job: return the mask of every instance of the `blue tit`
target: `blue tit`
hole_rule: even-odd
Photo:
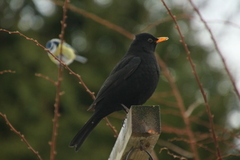
[[[78,55],[75,54],[75,50],[68,44],[65,42],[63,42],[62,49],[62,56],[60,55],[61,41],[62,40],[58,39],[54,38],[56,39],[52,39],[46,43],[46,48],[50,50],[50,52],[54,54],[57,58],[61,60],[67,65],[71,64],[73,61],[74,60],[75,60],[82,63],[86,63],[87,60],[88,59],[82,56]],[[53,62],[58,65],[59,65],[59,61],[58,61],[50,54],[48,54],[48,55],[52,62]]]

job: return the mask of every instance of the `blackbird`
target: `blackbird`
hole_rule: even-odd
[[[146,33],[142,33],[137,35],[136,35],[126,54],[114,68],[107,79],[106,79],[96,97],[96,98],[89,108],[89,109],[94,108],[95,110],[92,116],[86,123],[82,128],[76,135],[70,143],[70,147],[76,147],[75,150],[78,151],[82,144],[89,134],[103,118],[115,111],[117,111],[131,107],[131,105],[142,105],[148,100],[155,90],[159,80],[159,67],[156,60],[154,53],[155,49],[157,43],[168,40],[168,38],[166,37],[155,38],[153,35]]]

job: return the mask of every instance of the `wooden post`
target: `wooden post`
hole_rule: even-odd
[[[132,106],[125,120],[119,135],[116,141],[113,149],[108,160],[125,160],[127,156],[129,158],[126,160],[148,160],[149,156],[147,152],[151,154],[156,143],[160,135],[160,107],[158,106]]]

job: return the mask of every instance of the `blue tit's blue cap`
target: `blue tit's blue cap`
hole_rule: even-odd
[[[53,42],[49,41],[46,43],[46,48],[49,49],[51,48],[53,44],[51,43]]]
[[[60,40],[58,39],[53,39],[51,40],[46,43],[46,47],[47,49],[51,49],[53,46],[54,45],[58,46],[60,42]]]

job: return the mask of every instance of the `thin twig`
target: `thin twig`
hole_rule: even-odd
[[[214,150],[211,149],[207,147],[202,144],[196,143],[196,145],[200,148],[202,148],[206,150],[212,154],[216,153],[214,151]],[[182,138],[174,138],[167,140],[172,142],[173,141],[179,141],[183,142],[190,143],[189,140]]]
[[[58,120],[60,116],[59,111],[60,106],[61,88],[62,79],[63,69],[62,65],[59,65],[58,72],[58,79],[56,87],[56,95],[54,107],[54,113],[53,124],[52,139],[50,144],[51,148],[50,155],[50,160],[55,160],[56,153],[56,144],[58,132],[58,126],[59,128]],[[61,38],[60,53],[60,60],[62,60],[62,46],[64,41],[64,37],[65,29],[67,25],[66,26],[67,12],[67,7],[70,2],[70,0],[65,0],[65,2],[63,6],[63,17],[61,23],[61,32],[59,36],[60,40]]]
[[[119,33],[130,39],[133,39],[134,37],[135,36],[131,33],[120,27],[119,26],[112,23],[92,13],[88,12],[87,11],[80,8],[78,8],[72,5],[68,5],[68,8],[74,12],[75,12],[82,15],[99,23],[100,24],[104,25],[104,26],[108,27],[108,28],[118,32]],[[57,5],[61,5],[62,7],[63,3],[64,2],[59,1],[52,1]]]
[[[96,98],[94,94],[96,94],[90,90],[85,83],[82,78],[81,75],[77,74],[68,67],[64,62],[59,59],[52,53],[51,53],[49,49],[47,49],[36,40],[32,38],[30,38],[18,31],[11,31],[4,29],[0,29],[0,31],[6,32],[10,34],[17,34],[25,38],[26,40],[33,41],[35,44],[43,49],[53,57],[63,66],[69,71],[69,74],[71,74],[78,78],[79,82],[79,84],[81,84],[89,95],[91,96],[94,101],[95,99]],[[114,128],[111,127],[114,125],[112,125],[109,120],[107,123],[114,132],[115,135],[118,135],[117,130]]]
[[[40,157],[39,152],[34,149],[33,148],[30,144],[26,139],[25,136],[15,129],[12,124],[11,124],[7,118],[8,117],[0,112],[0,116],[3,117],[3,118],[8,126],[10,127],[10,130],[17,134],[21,139],[28,147],[28,149],[32,151],[37,157],[39,160],[42,160],[41,155]]]
[[[159,153],[160,153],[164,150],[166,150],[168,155],[172,156],[175,160],[176,158],[182,160],[188,160],[186,158],[181,156],[175,155],[175,154],[170,152],[168,148],[164,147],[160,149]]]
[[[58,83],[53,80],[47,76],[43,75],[39,73],[35,73],[35,76],[43,78],[48,81],[52,83],[56,86]]]
[[[4,71],[0,71],[0,74],[9,73],[16,73],[16,71],[8,70],[2,70]]]
[[[229,155],[222,156],[222,158],[233,157],[240,157],[240,154],[227,154]],[[218,158],[217,160],[219,160]]]
[[[176,145],[175,144],[165,140],[160,139],[157,143],[160,145],[165,147],[183,156],[187,158],[193,158],[193,154],[190,152]]]
[[[207,29],[214,44],[215,48],[219,55],[223,63],[225,69],[231,81],[235,91],[238,96],[239,100],[240,98],[240,92],[237,88],[236,82],[235,81],[226,63],[226,61],[223,55],[223,54],[219,48],[215,38],[214,37],[214,36],[210,28],[207,23],[203,18],[200,12],[192,1],[193,0],[189,0],[189,1],[193,8],[200,18],[201,20],[204,24],[206,29]],[[218,155],[219,157],[220,155],[220,151]]]
[[[128,38],[133,39],[134,35],[120,27],[106,20],[99,17],[98,16],[88,12],[82,9],[76,7],[70,4],[69,3],[66,7],[71,10],[82,15],[95,21],[103,25],[120,33]],[[79,76],[81,75],[74,75],[77,76],[80,80],[80,82],[79,83],[83,85],[87,92],[91,95],[93,100],[97,99],[96,98],[93,91],[92,93],[88,88],[85,83],[81,83],[84,82],[80,79],[83,79]],[[118,136],[118,132],[114,126],[111,123],[107,117],[104,118],[104,119],[109,127],[110,127],[114,134],[114,137],[116,137]],[[59,5],[63,6],[64,5],[63,2],[59,1],[52,1],[57,5]]]
[[[167,17],[163,18],[154,22],[150,24],[140,31],[141,32],[146,32],[155,27],[163,23],[165,23],[172,20],[171,17]],[[177,15],[179,19],[189,19],[193,17],[185,14],[179,14],[181,15]]]
[[[181,39],[180,41],[183,45],[184,48],[187,55],[187,58],[189,62],[193,72],[195,78],[199,87],[204,100],[206,109],[208,116],[210,124],[210,131],[212,134],[213,139],[216,149],[216,154],[217,158],[220,158],[221,156],[217,139],[217,136],[215,132],[213,118],[208,102],[207,98],[206,93],[205,93],[201,83],[198,75],[195,68],[195,63],[194,65],[193,61],[191,57],[191,54],[188,48],[186,43],[185,42],[184,37],[177,22],[176,18],[177,17],[173,15],[171,11],[168,7],[164,1],[165,0],[161,0],[163,4],[167,10],[169,14],[172,18],[175,24],[175,26]]]
[[[228,25],[238,29],[240,29],[240,24],[235,23],[228,20],[220,20],[216,19],[218,20],[210,20],[206,21],[204,20],[206,24],[211,23],[218,23]]]
[[[84,88],[86,91],[87,92],[89,93],[93,100],[94,98],[95,100],[94,92],[91,92],[91,91],[84,82],[80,75],[75,73],[75,72],[70,69],[64,62],[59,59],[52,53],[51,53],[49,49],[47,49],[36,40],[25,35],[18,31],[11,31],[4,29],[0,29],[0,31],[6,32],[10,34],[17,34],[23,37],[27,40],[34,42],[36,45],[40,47],[48,53],[53,57],[63,66],[69,71],[69,74],[71,74],[75,76],[79,80],[79,84],[81,84]]]
[[[107,126],[109,126],[113,132],[114,133],[114,137],[118,137],[118,132],[115,127],[115,125],[114,127],[106,116],[104,119],[106,122]]]
[[[161,132],[166,133],[171,133],[172,134],[173,133],[179,135],[177,136],[182,136],[180,135],[185,136],[187,134],[186,129],[179,128],[168,126],[170,125],[166,125],[162,124],[161,127]]]
[[[197,150],[195,143],[195,138],[193,133],[191,129],[191,124],[189,119],[186,113],[186,110],[184,105],[183,100],[179,91],[173,79],[168,70],[166,65],[165,64],[157,54],[157,58],[158,64],[159,64],[161,68],[163,73],[168,80],[171,87],[174,95],[177,101],[177,104],[180,110],[181,115],[185,124],[187,134],[190,140],[190,143],[189,143],[194,156],[195,160],[199,160],[199,158]]]

